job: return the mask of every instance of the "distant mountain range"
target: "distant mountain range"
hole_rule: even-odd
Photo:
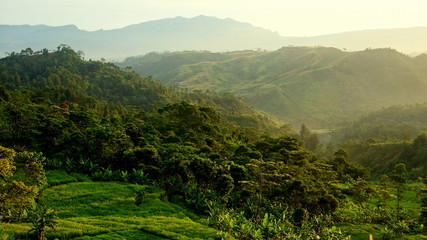
[[[347,52],[335,48],[313,47],[286,47],[275,51],[240,51],[224,53],[196,52],[152,53],[142,57],[129,58],[119,65],[124,66],[131,66],[134,71],[146,76],[150,75],[168,85],[174,85],[180,88],[223,91],[235,93],[245,101],[263,111],[276,116],[298,128],[303,123],[312,128],[332,128],[350,123],[362,115],[391,105],[427,102],[427,53],[414,57],[410,57],[391,49],[370,49],[354,52]]]
[[[77,50],[81,50],[86,54],[86,58],[114,60],[123,59],[130,56],[141,55],[154,51],[160,51],[206,50],[217,52],[240,50],[252,50],[259,49],[276,50],[284,46],[328,46],[351,50],[362,50],[368,48],[390,47],[402,52],[415,55],[420,53],[427,52],[427,27],[399,29],[387,29],[359,31],[312,37],[284,37],[275,32],[230,19],[222,19],[204,16],[199,16],[190,19],[181,17],[172,18],[146,22],[112,30],[84,31],[73,25],[55,27],[43,25],[32,26],[28,25],[0,25],[0,56],[15,51],[20,51],[29,47],[35,50],[46,49],[54,49],[61,44],[66,44]]]

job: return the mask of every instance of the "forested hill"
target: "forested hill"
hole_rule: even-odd
[[[404,163],[407,167],[408,171],[413,178],[421,176],[427,172],[427,103],[422,104],[404,105],[392,106],[369,114],[355,121],[352,125],[335,131],[331,133],[332,138],[332,142],[340,145],[348,154],[350,160],[358,162],[365,166],[370,168],[373,176],[378,177],[382,174],[389,172],[397,163]]]
[[[422,55],[412,58],[391,49],[368,49],[357,52],[344,52],[334,48],[286,47],[276,51],[247,51],[220,53],[200,52],[179,52],[159,54],[153,53],[140,57],[129,58],[118,65],[125,66],[131,66],[135,71],[144,75],[150,75],[166,84],[191,89],[213,89],[217,91],[228,91],[241,96],[244,101],[264,111],[292,123],[295,127],[305,122],[311,128],[340,126],[374,110],[396,104],[427,102],[427,55]]]
[[[379,141],[400,140],[407,141],[416,138],[421,132],[426,131],[427,133],[427,103],[422,104],[398,105],[385,108],[362,117],[354,122],[354,123],[344,128],[335,131],[334,134],[337,142],[351,140],[365,140],[370,139],[374,141]]]
[[[35,52],[31,49],[27,49],[0,60],[0,84],[9,90],[22,89],[31,89],[39,99],[48,99],[58,104],[70,102],[107,116],[112,115],[122,114],[126,106],[135,106],[147,111],[153,108],[176,102],[185,101],[215,108],[222,116],[240,126],[255,128],[259,133],[266,132],[282,134],[290,128],[245,104],[231,94],[218,94],[212,91],[179,91],[171,87],[165,87],[162,83],[153,80],[149,77],[142,77],[135,73],[122,70],[112,64],[99,61],[84,61],[80,53],[63,44],[56,51],[52,52],[46,49]]]

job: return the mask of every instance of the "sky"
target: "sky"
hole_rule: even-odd
[[[44,24],[54,26],[73,24],[81,29],[91,31],[102,29],[108,30],[148,21],[179,16],[190,18],[201,15],[212,16],[220,18],[231,18],[238,21],[250,23],[255,26],[279,32],[282,36],[313,36],[358,30],[388,28],[398,28],[427,26],[427,0],[422,0],[0,0],[0,8],[2,12],[0,16],[0,24],[27,24],[31,25]]]

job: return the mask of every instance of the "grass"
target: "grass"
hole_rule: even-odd
[[[351,235],[351,240],[365,240],[369,238],[369,234],[373,234],[373,239],[382,239],[383,233],[386,226],[384,225],[369,223],[357,224],[353,224],[344,222],[335,224],[335,226],[339,228],[345,232]],[[420,210],[421,198],[418,193],[422,183],[417,182],[415,183],[411,183],[407,185],[403,193],[403,197],[401,205],[405,213],[414,218],[417,218]],[[352,216],[356,218],[362,214],[359,210],[359,206],[355,202],[353,199],[349,198],[349,202],[345,204],[342,208],[337,210],[347,217]],[[415,239],[427,239],[427,235],[417,234],[419,235],[405,235],[398,239],[405,239],[410,240]],[[387,205],[390,209],[394,210],[396,206],[396,200],[387,201]],[[369,203],[372,207],[376,207],[377,198],[372,198]],[[371,186],[377,188],[377,185],[374,184]],[[394,191],[391,192],[394,194]]]
[[[423,184],[420,182],[416,182],[408,184],[407,184],[404,191],[403,192],[402,197],[401,206],[405,211],[406,212],[411,215],[416,215],[419,213],[421,204],[421,199],[420,190]],[[388,207],[395,208],[397,204],[396,198],[393,199],[387,202]],[[377,196],[376,198],[371,198],[371,204],[375,204],[378,200]],[[391,193],[395,196],[396,193],[395,189],[394,191],[393,189]]]
[[[365,240],[369,239],[369,234],[372,234],[374,239],[381,239],[382,236],[381,231],[384,227],[378,224],[355,224],[341,223],[334,225],[349,234],[351,235],[351,239],[354,240]]]
[[[342,223],[334,225],[337,227],[351,235],[351,239],[354,240],[365,240],[369,239],[369,234],[373,234],[373,239],[382,239],[383,234],[382,232],[384,228],[384,227],[378,224],[371,224],[367,223],[363,224],[355,224]],[[399,238],[399,240],[418,240],[427,239],[427,235],[419,234],[415,235],[405,235]]]
[[[217,231],[204,225],[201,219],[179,206],[160,200],[160,195],[164,192],[160,189],[153,187],[114,182],[77,182],[77,178],[60,171],[52,171],[47,174],[49,184],[55,185],[45,189],[40,196],[39,203],[54,209],[58,212],[59,226],[54,230],[47,230],[47,238],[70,239],[211,239],[216,236]],[[23,238],[27,237],[27,233],[31,226],[27,223],[12,224],[0,223],[0,228],[5,234],[12,233]],[[134,203],[137,190],[143,189],[147,192],[141,205],[137,207]]]
[[[60,170],[51,170],[53,171],[48,171],[46,174],[47,182],[48,186],[52,186],[69,183],[79,181],[74,177],[69,175],[65,172]]]
[[[192,239],[212,239],[216,237],[217,231],[204,225],[202,219],[178,205],[159,200],[163,190],[154,187],[115,182],[92,182],[87,177],[77,174],[68,174],[62,171],[50,171],[47,175],[51,187],[45,188],[40,197],[39,203],[54,209],[58,212],[59,224],[55,231],[47,230],[47,236],[52,239],[77,239],[81,240],[90,239],[100,240],[105,239],[177,239],[181,240]],[[381,239],[384,226],[377,224],[360,224],[340,223],[335,225],[352,236],[352,240],[364,240],[368,238],[369,234],[373,234],[374,239]],[[404,192],[402,206],[411,214],[415,214],[419,209],[420,198],[417,194],[417,190],[422,184],[412,182]],[[28,231],[32,226],[28,223],[11,224],[0,222],[0,237],[7,239],[14,235],[26,239]],[[351,200],[341,211],[348,215],[359,215],[356,204]],[[145,190],[146,194],[142,203],[139,207],[134,204],[137,190]],[[419,239],[427,239],[427,235],[405,235],[402,239],[412,240]],[[392,208],[395,204],[394,200],[388,203]],[[374,198],[370,204],[375,204]]]
[[[157,240],[164,239],[164,238],[141,231],[137,230],[130,230],[128,231],[122,231],[104,234],[97,235],[92,237],[88,236],[77,238],[74,239],[78,240],[101,240],[128,239],[150,240]]]

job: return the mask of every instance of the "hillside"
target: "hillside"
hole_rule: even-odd
[[[396,105],[373,112],[354,121],[354,123],[349,126],[337,130],[333,132],[333,139],[337,142],[352,140],[361,140],[374,139],[379,141],[396,140],[410,140],[414,138],[424,131],[427,131],[427,103],[422,104],[404,105]]]
[[[208,92],[178,90],[171,87],[167,87],[149,77],[142,77],[135,73],[123,71],[113,64],[97,61],[87,61],[82,58],[81,53],[76,52],[68,46],[60,45],[55,52],[50,52],[45,49],[41,51],[35,51],[27,49],[0,60],[0,84],[9,90],[22,89],[33,89],[38,98],[48,98],[55,103],[71,102],[106,116],[119,114],[125,111],[123,106],[135,106],[149,112],[153,107],[163,106],[169,103],[185,101],[215,108],[223,117],[240,126],[254,128],[261,133],[267,132],[279,135],[286,132],[278,129],[284,126],[280,121],[272,118],[261,112],[254,109],[241,101],[231,94],[218,94],[212,91]],[[290,130],[289,126],[286,131]]]
[[[328,143],[336,144],[347,152],[350,160],[361,164],[366,167],[369,167],[373,176],[377,178],[383,174],[390,172],[394,165],[398,163],[404,163],[410,175],[413,179],[424,175],[427,171],[427,143],[426,139],[427,125],[427,103],[422,104],[404,105],[396,105],[373,112],[354,121],[354,123],[346,127],[324,134],[322,138],[332,140]]]
[[[312,128],[331,128],[343,125],[364,114],[390,105],[423,102],[427,102],[427,79],[425,59],[425,55],[412,58],[391,49],[369,49],[357,52],[345,52],[332,48],[287,47],[279,50],[270,52],[256,51],[246,51],[222,53],[194,52],[180,52],[160,54],[153,53],[146,56],[129,58],[118,65],[132,67],[134,71],[144,75],[150,75],[168,85],[172,85],[187,89],[209,89],[230,92],[242,97],[243,101],[248,103],[263,111],[278,117],[284,121],[291,122],[294,127],[299,127],[303,122]]]
[[[145,54],[154,51],[178,51],[191,50],[226,51],[263,49],[274,50],[284,46],[321,46],[352,50],[363,50],[367,48],[380,48],[389,47],[408,54],[416,55],[427,51],[425,44],[427,40],[427,27],[396,29],[387,29],[367,30],[332,34],[323,36],[299,37],[282,36],[275,32],[231,19],[220,19],[215,17],[199,16],[190,19],[181,17],[169,18],[139,23],[118,29],[90,31],[81,30],[76,25],[54,26],[38,25],[34,26],[26,25],[0,25],[0,57],[4,54],[19,51],[26,48],[39,49],[46,48],[50,50],[61,44],[66,44],[85,53],[87,58],[94,59],[121,60],[130,56]]]
[[[99,61],[87,61],[69,47],[62,45],[54,52],[25,50],[0,60],[0,103],[0,235],[1,239],[30,238],[41,240],[48,238],[71,239],[210,239],[349,239],[350,234],[361,240],[371,233],[377,238],[385,234],[388,238],[417,239],[425,238],[420,212],[421,196],[416,195],[422,184],[414,183],[417,188],[407,189],[405,164],[396,165],[390,170],[386,188],[369,180],[370,170],[349,161],[346,151],[338,150],[332,157],[319,158],[312,152],[306,150],[302,141],[289,135],[273,136],[231,123],[218,112],[244,112],[231,95],[197,91],[178,91],[172,87],[168,88],[148,77],[141,77],[135,73],[122,70],[112,64]],[[425,136],[413,142],[414,151],[424,153]],[[394,201],[388,201],[390,194],[399,195]]]
[[[14,232],[24,236],[32,219],[47,213],[40,213],[32,206],[45,204],[57,210],[62,230],[57,236],[65,233],[67,239],[87,235],[107,234],[112,230],[114,235],[156,233],[171,239],[184,239],[193,235],[187,228],[193,226],[204,229],[202,235],[213,233],[205,226],[197,225],[178,209],[168,203],[174,202],[209,220],[208,225],[218,229],[224,238],[243,236],[252,239],[269,239],[273,234],[280,238],[286,231],[261,232],[263,226],[259,220],[268,215],[273,223],[282,216],[289,216],[288,207],[305,209],[314,215],[334,211],[338,206],[339,188],[329,183],[335,180],[334,170],[304,149],[300,140],[288,136],[274,137],[258,134],[254,129],[236,126],[224,119],[214,108],[184,101],[162,103],[170,96],[180,96],[179,92],[166,88],[159,83],[119,69],[111,64],[95,61],[86,61],[70,48],[62,45],[57,51],[50,53],[46,51],[32,52],[28,49],[0,60],[1,82],[5,87],[0,87],[0,179],[1,201],[0,214],[7,223],[1,223],[0,237],[7,237],[12,226]],[[41,191],[45,185],[45,171],[49,169],[80,173],[79,178],[92,178],[96,181],[118,181],[140,185],[93,183],[77,183],[66,186],[57,186]],[[154,192],[145,192],[149,204],[138,208],[131,204],[136,190],[147,184],[155,186]],[[310,231],[300,233],[296,224],[279,225],[294,236],[299,234],[312,235]],[[316,227],[324,235],[332,234],[336,230],[329,231],[330,224]],[[226,220],[243,210],[246,216],[240,215],[236,224]],[[357,167],[360,171],[353,177],[366,176],[366,170]],[[48,179],[48,183],[61,184],[62,180],[54,181]],[[114,191],[109,191],[102,186],[109,186]],[[128,219],[133,212],[139,215]],[[121,208],[112,212],[114,206]],[[198,95],[200,102],[205,99]]]

